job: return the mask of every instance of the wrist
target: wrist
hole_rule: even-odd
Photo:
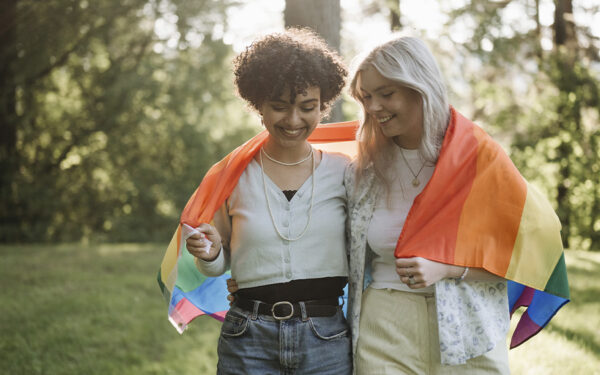
[[[465,268],[467,268],[463,266],[449,265],[446,276],[446,278],[460,280],[464,279],[463,275],[465,272]]]
[[[467,275],[469,271],[469,267],[459,267],[461,268],[461,272],[455,279],[459,281],[463,281]]]
[[[222,243],[221,243],[218,248],[218,249],[215,254],[213,258],[209,261],[211,262],[216,260],[220,255],[223,250],[223,246]]]
[[[200,260],[207,263],[211,263],[217,260],[223,249],[222,243],[216,252],[212,253],[212,251],[210,251],[203,254],[199,257]],[[212,250],[212,246],[211,249]]]

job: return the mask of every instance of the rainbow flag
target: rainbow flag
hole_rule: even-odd
[[[199,272],[194,263],[194,257],[185,250],[185,241],[189,235],[185,230],[184,223],[194,228],[203,223],[211,223],[215,213],[230,195],[244,170],[268,138],[268,133],[263,131],[233,151],[209,169],[201,183],[187,203],[181,216],[180,221],[163,258],[157,280],[168,306],[169,320],[181,334],[191,321],[200,315],[209,315],[222,321],[229,307],[226,280],[230,277],[229,273],[216,278],[206,277]],[[319,125],[308,139],[316,148],[328,151],[341,152],[354,157],[357,151],[355,139],[358,121]]]
[[[536,334],[569,299],[569,291],[560,233],[560,224],[552,208],[544,196],[524,179],[502,149],[480,128],[451,108],[451,119],[433,176],[423,191],[415,200],[400,235],[395,253],[398,258],[416,256],[455,265],[483,268],[509,280],[508,290],[511,313],[521,306],[527,307],[518,324],[511,341],[511,349]],[[197,271],[191,255],[183,249],[186,237],[182,225],[186,224],[195,227],[204,222],[211,222],[214,214],[234,189],[242,172],[267,139],[267,132],[262,132],[232,152],[210,169],[184,209],[179,225],[165,253],[157,279],[169,307],[169,319],[180,334],[196,316],[209,315],[222,320],[228,308],[226,284],[227,274],[217,278],[207,278]],[[317,148],[345,153],[354,157],[357,149],[355,139],[358,122],[353,122],[320,125],[308,140]]]
[[[511,348],[518,346],[541,330],[555,314],[570,298],[562,244],[560,233],[561,225],[552,207],[544,196],[524,179],[501,147],[481,129],[452,108],[451,119],[434,173],[424,190],[415,199],[398,240],[395,252],[396,257],[410,257],[417,256],[454,265],[483,268],[492,273],[510,280],[508,288],[511,315],[520,306],[529,306],[522,315],[511,340]]]

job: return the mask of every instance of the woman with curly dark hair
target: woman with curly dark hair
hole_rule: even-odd
[[[213,216],[212,225],[204,222],[186,241],[188,251],[194,256],[197,269],[206,276],[218,276],[229,270],[239,286],[234,303],[224,319],[218,346],[218,374],[310,373],[329,374],[350,374],[352,370],[350,335],[339,301],[347,281],[348,271],[345,242],[346,192],[343,182],[344,170],[349,161],[347,156],[315,150],[307,140],[344,87],[347,71],[338,55],[327,47],[323,40],[308,30],[289,29],[284,32],[271,34],[256,41],[234,59],[235,83],[239,94],[260,117],[267,132],[262,140],[254,138],[233,152],[232,160],[245,152],[248,158],[233,190]]]

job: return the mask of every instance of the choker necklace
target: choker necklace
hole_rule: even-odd
[[[301,160],[296,162],[288,163],[279,161],[270,156],[264,149],[264,147],[261,147],[261,152],[264,153],[267,158],[272,161],[278,164],[286,166],[293,166],[298,165],[304,162],[310,158],[313,154],[313,150],[312,146],[309,146],[310,150],[307,156]]]
[[[263,164],[262,152],[260,155],[260,163],[263,183],[263,187],[268,210],[271,219],[274,227],[276,231],[280,238],[284,240],[291,241],[295,241],[300,239],[307,231],[311,219],[314,200],[315,192],[315,178],[314,174],[315,170],[315,161],[314,154],[311,146],[311,152],[308,157],[312,156],[312,171],[311,175],[312,179],[312,187],[311,200],[309,209],[307,222],[305,227],[300,235],[294,238],[289,238],[282,234],[278,228],[275,221],[274,216],[271,209],[266,186],[265,175]]]
[[[418,187],[420,184],[420,180],[419,182],[418,176],[421,172],[425,165],[425,160],[423,163],[421,167],[417,173],[415,174],[407,160],[404,155],[401,147],[399,147],[400,152],[402,157],[404,161],[414,178],[412,182],[413,187]]]

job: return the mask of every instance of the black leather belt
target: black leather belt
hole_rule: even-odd
[[[296,317],[301,317],[302,315],[301,308],[299,303],[293,303],[286,301],[280,301],[273,304],[264,303],[259,301],[258,314],[265,315],[269,315],[278,320],[285,320]],[[307,317],[319,317],[332,316],[336,314],[339,304],[338,298],[332,298],[328,299],[303,301]],[[236,297],[234,305],[250,312],[254,312],[254,306],[256,301],[253,300]]]

